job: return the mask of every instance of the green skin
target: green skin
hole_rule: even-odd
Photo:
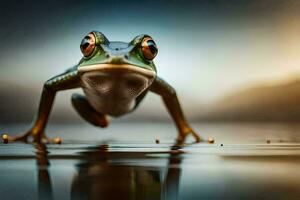
[[[200,142],[200,138],[196,133],[189,125],[186,120],[183,113],[175,91],[168,83],[156,75],[156,68],[152,60],[146,60],[141,52],[141,44],[144,38],[150,36],[146,35],[140,35],[134,38],[130,43],[116,42],[109,42],[103,34],[94,30],[92,33],[95,37],[95,47],[91,55],[82,58],[78,64],[65,72],[52,78],[45,82],[40,102],[38,111],[33,121],[32,126],[26,133],[20,136],[10,137],[6,135],[2,135],[2,139],[6,142],[19,141],[27,142],[30,135],[35,143],[48,142],[60,143],[62,141],[58,138],[50,139],[45,136],[45,130],[56,93],[59,91],[77,88],[81,88],[85,91],[86,95],[73,95],[72,100],[73,106],[82,117],[93,125],[104,127],[108,126],[107,115],[120,116],[135,110],[148,91],[153,92],[161,96],[163,101],[176,125],[178,130],[177,143],[183,143],[186,137],[190,134],[194,137],[196,142]],[[134,88],[135,93],[128,98],[118,94],[124,92],[113,88],[120,88],[120,85],[110,89],[113,91],[104,98],[100,98],[99,91],[90,85],[88,89],[84,77],[91,74],[92,70],[95,76],[99,74],[108,81],[110,77],[115,78],[113,83],[117,81],[122,81],[123,77],[129,74],[136,80],[126,89]],[[101,106],[95,105],[100,101],[104,103],[107,109],[113,102],[112,110],[106,111],[109,113],[101,112]],[[133,99],[134,105],[130,107],[129,102]],[[90,70],[89,66],[96,66],[96,69]],[[148,84],[139,84],[140,79]],[[125,87],[125,96],[132,93],[126,93]],[[107,67],[103,71],[103,66]],[[114,65],[114,69],[109,67]],[[130,78],[125,80],[130,82]]]

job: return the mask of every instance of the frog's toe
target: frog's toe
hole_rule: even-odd
[[[53,144],[61,144],[62,143],[62,139],[59,137],[50,138],[46,136],[43,137],[43,141],[44,143]]]
[[[193,137],[195,141],[195,143],[198,143],[202,141],[201,137],[193,130],[190,128],[184,131],[179,133],[177,138],[176,141],[179,144],[183,144],[185,141],[187,136],[191,134]]]
[[[100,117],[98,117],[98,125],[103,128],[108,127],[109,123],[109,119],[108,119],[107,115],[103,115]]]
[[[27,141],[28,135],[26,134],[19,136],[12,137],[7,134],[3,134],[2,136],[1,134],[1,138],[4,144],[5,143],[16,142],[18,141],[26,143]]]
[[[210,136],[210,138],[209,136],[207,142],[211,144],[214,144],[215,143],[215,139],[214,138]]]
[[[182,145],[183,144],[185,140],[185,136],[181,135],[177,135],[179,136],[177,137],[175,143],[176,141],[176,145]]]
[[[202,141],[202,139],[200,138],[198,134],[193,131],[191,133],[195,140],[195,143],[198,143]]]
[[[2,134],[1,136],[3,143],[8,143],[9,139],[9,136],[6,134]]]
[[[52,139],[55,144],[61,144],[62,143],[62,139],[60,137],[56,137]]]

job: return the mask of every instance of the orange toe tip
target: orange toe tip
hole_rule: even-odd
[[[213,144],[215,141],[213,137],[208,137],[208,141],[207,139],[208,143]]]
[[[57,144],[61,144],[62,143],[62,139],[58,137],[54,138],[53,139],[54,143]]]
[[[2,139],[8,139],[8,135],[7,134],[3,134],[2,137]]]
[[[4,143],[8,143],[8,135],[7,134],[3,134],[2,137],[2,139]]]
[[[99,118],[97,123],[98,125],[99,126],[103,128],[108,127],[109,123],[109,121],[107,117],[102,117],[104,118]]]

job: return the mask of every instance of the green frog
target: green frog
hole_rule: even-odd
[[[135,110],[148,92],[152,92],[161,96],[163,101],[176,125],[178,130],[177,143],[184,143],[186,137],[190,134],[194,137],[196,142],[200,142],[200,138],[187,122],[185,118],[175,91],[169,84],[157,75],[157,71],[153,60],[156,56],[158,52],[157,46],[153,39],[148,35],[144,34],[136,36],[130,43],[110,41],[100,32],[96,31],[92,31],[83,38],[80,47],[83,56],[77,65],[70,68],[63,73],[52,78],[45,82],[42,93],[37,114],[35,116],[31,127],[25,134],[15,137],[11,137],[5,134],[1,136],[4,142],[22,141],[27,142],[30,136],[35,143],[50,142],[61,143],[61,138],[55,138],[49,139],[45,134],[45,129],[54,100],[56,93],[60,91],[77,88],[83,88],[84,95],[78,94],[72,95],[72,105],[81,117],[93,125],[101,127],[107,127],[109,123],[107,116],[118,117],[129,113]]]

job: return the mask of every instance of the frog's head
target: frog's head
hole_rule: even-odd
[[[146,89],[153,81],[156,76],[156,69],[153,60],[158,51],[155,43],[151,37],[147,35],[140,35],[135,38],[130,43],[110,41],[101,33],[96,31],[93,31],[84,37],[81,43],[80,48],[83,54],[83,57],[79,63],[77,71],[88,87],[93,87],[105,82],[105,85],[111,85],[112,81],[121,83],[122,86],[127,85],[127,88],[132,89],[139,93]]]

